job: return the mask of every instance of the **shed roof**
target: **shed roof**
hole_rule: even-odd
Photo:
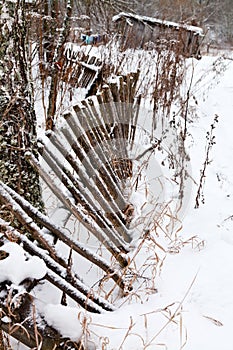
[[[113,22],[117,22],[122,19],[125,19],[130,20],[130,19],[146,23],[152,26],[161,26],[173,28],[177,30],[182,29],[196,33],[198,35],[204,35],[203,30],[202,28],[196,26],[184,24],[182,24],[170,21],[163,20],[151,17],[146,16],[142,16],[130,13],[122,12],[117,15],[115,15],[112,19]]]

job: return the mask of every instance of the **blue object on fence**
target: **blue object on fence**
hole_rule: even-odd
[[[94,44],[98,43],[102,41],[102,36],[99,34],[93,35],[81,34],[81,36],[80,37],[83,42],[88,45],[93,44]]]

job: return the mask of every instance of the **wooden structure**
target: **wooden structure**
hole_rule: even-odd
[[[70,259],[61,257],[56,247],[56,242],[62,242],[71,253],[84,259],[92,268],[96,267],[103,276],[102,283],[112,281],[124,295],[130,291],[137,275],[127,274],[130,259],[128,255],[134,230],[130,227],[134,214],[134,206],[130,201],[128,191],[125,191],[127,180],[131,182],[130,190],[134,192],[137,175],[133,173],[129,149],[134,145],[137,120],[141,98],[134,99],[139,73],[132,73],[104,86],[96,96],[90,97],[73,107],[72,111],[63,115],[64,123],[48,133],[46,142],[40,141],[40,152],[43,159],[40,163],[30,151],[26,152],[25,156],[63,205],[82,225],[106,250],[109,260],[73,237],[71,231],[59,226],[9,187],[0,181],[0,200],[2,204],[11,206],[13,214],[25,228],[32,239],[30,240],[8,224],[0,220],[0,228],[3,234],[0,238],[0,247],[11,241],[18,243],[29,256],[36,256],[43,260],[46,265],[46,274],[42,280],[64,293],[62,303],[66,306],[66,296],[78,304],[77,311],[85,310],[95,313],[101,313],[115,310],[115,306],[109,301],[99,295],[97,291],[78,276],[77,265],[70,263]],[[43,318],[44,301],[38,301],[31,293],[38,280],[27,279],[21,283],[25,288],[25,293],[15,291],[13,285],[7,281],[0,284],[0,306],[9,319],[8,323],[0,322],[1,328],[34,349],[38,334],[41,342],[41,350],[84,348],[79,344],[75,344],[70,347],[61,347],[66,341],[59,332],[49,326]],[[15,332],[9,328],[18,322],[22,323],[27,331],[18,333],[18,326]],[[5,250],[1,249],[0,258],[4,259]],[[47,234],[55,238],[53,242],[47,239]],[[14,303],[8,304],[12,292]],[[55,174],[52,178],[50,170]],[[16,301],[18,306],[13,308]],[[34,244],[33,239],[39,244]]]
[[[132,239],[129,227],[130,221],[128,208],[131,204],[124,194],[125,181],[132,178],[132,162],[128,154],[128,145],[134,142],[134,127],[137,114],[137,108],[133,109],[134,96],[139,73],[131,73],[130,75],[119,78],[119,88],[117,82],[113,82],[108,85],[103,86],[101,91],[96,95],[84,100],[81,104],[73,107],[73,112],[64,114],[64,124],[62,128],[55,129],[47,134],[49,138],[49,145],[43,145],[42,152],[43,159],[51,169],[56,169],[57,178],[64,180],[63,184],[70,192],[78,206],[75,212],[62,194],[62,190],[53,186],[52,191],[69,210],[106,248],[124,267],[126,262],[120,253],[128,253],[128,244]],[[42,177],[46,182],[46,175],[38,169]],[[71,166],[73,168],[72,174],[65,171]],[[71,150],[75,153],[74,157],[70,155]]]
[[[123,12],[113,17],[113,20],[116,24],[116,28],[120,38],[120,42],[121,50],[125,50],[129,48],[138,49],[136,48],[149,49],[155,49],[160,50],[167,49],[171,49],[186,57],[193,57],[200,59],[201,57],[199,48],[204,35],[202,29],[196,26],[176,23],[144,16],[135,15],[130,13],[125,13]]]
[[[70,50],[72,49],[67,49],[63,58],[63,64],[61,68],[61,79],[66,82],[71,86],[76,88],[80,87],[85,89],[88,91],[94,83],[101,71],[103,66],[103,62],[97,57],[93,55],[86,54],[83,52],[77,52]]]

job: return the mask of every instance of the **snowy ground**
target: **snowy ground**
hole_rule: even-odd
[[[101,315],[91,314],[87,315],[84,328],[83,316],[75,308],[49,304],[44,311],[47,321],[60,329],[63,335],[76,339],[83,337],[83,342],[88,344],[88,349],[96,349],[93,343],[98,344],[98,349],[113,350],[141,350],[145,349],[156,350],[166,349],[171,350],[232,350],[233,346],[232,335],[233,313],[233,282],[231,278],[233,274],[233,213],[232,209],[233,187],[233,167],[231,161],[233,150],[233,141],[231,127],[231,122],[233,107],[233,67],[232,54],[226,54],[232,59],[212,57],[204,57],[199,61],[194,61],[195,69],[193,92],[196,99],[192,99],[194,108],[190,107],[192,122],[189,126],[190,137],[188,147],[192,165],[192,174],[194,181],[192,198],[182,223],[182,227],[174,241],[165,243],[171,248],[166,253],[158,251],[162,258],[160,265],[160,270],[155,271],[155,286],[159,292],[148,291],[146,295],[134,295],[130,303],[123,299],[118,302],[119,306],[117,311]],[[207,166],[205,183],[203,189],[205,204],[200,203],[199,209],[194,209],[196,195],[200,178],[200,174],[205,158],[206,135],[216,114],[220,117],[214,133],[217,141],[211,150],[210,155],[212,162]],[[142,256],[147,254],[146,249]],[[88,335],[88,339],[83,334]]]

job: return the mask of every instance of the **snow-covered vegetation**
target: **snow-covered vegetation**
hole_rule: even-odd
[[[32,2],[0,1],[1,18],[0,83],[0,135],[1,139],[0,182],[0,328],[0,350],[19,349],[56,350],[89,349],[97,350],[161,349],[176,350],[217,349],[230,350],[231,322],[233,313],[232,300],[233,285],[230,279],[232,267],[232,205],[231,156],[233,148],[230,127],[231,123],[233,62],[232,50],[227,49],[214,52],[208,42],[201,57],[200,47],[205,33],[193,19],[178,24],[168,16],[167,21],[136,15],[128,12],[128,4],[109,5],[109,13],[116,15],[110,23],[105,4],[86,4],[69,0],[63,4],[38,5]],[[209,5],[191,6],[188,0],[174,14],[174,18],[191,10],[202,17],[208,13]],[[28,30],[27,19],[33,26],[38,25],[38,31]],[[92,32],[90,23],[97,30],[107,29],[98,34]],[[73,16],[79,11],[87,12],[88,16]],[[97,19],[101,13],[102,27]],[[161,14],[167,6],[164,1]],[[116,16],[118,8],[123,12]]]

